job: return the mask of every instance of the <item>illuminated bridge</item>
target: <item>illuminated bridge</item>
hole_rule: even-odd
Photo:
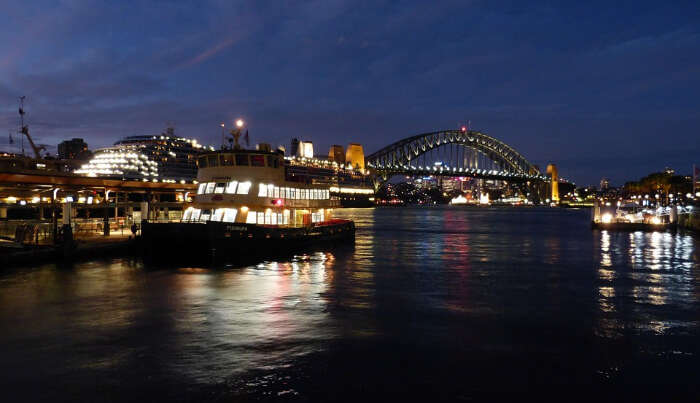
[[[499,140],[477,131],[450,130],[421,134],[398,141],[366,157],[366,165],[375,171],[380,180],[385,181],[394,175],[424,175],[465,176],[488,179],[498,179],[517,182],[538,181],[549,181],[549,177],[541,173],[538,168],[529,162],[513,148]]]

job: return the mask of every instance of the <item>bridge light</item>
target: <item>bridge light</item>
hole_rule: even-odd
[[[466,132],[467,130],[466,126],[462,126],[461,129],[462,132]]]

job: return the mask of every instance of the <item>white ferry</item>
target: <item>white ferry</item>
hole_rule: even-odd
[[[329,186],[312,184],[310,178],[298,175],[288,176],[285,171],[284,154],[282,150],[271,151],[269,145],[260,145],[257,150],[246,150],[238,146],[239,130],[233,133],[236,143],[234,147],[201,155],[198,159],[198,190],[193,202],[184,212],[181,222],[172,223],[142,222],[142,235],[145,252],[173,254],[179,251],[191,256],[193,251],[204,252],[211,256],[218,257],[223,255],[242,257],[253,255],[290,252],[320,241],[337,241],[354,239],[355,228],[353,220],[333,219],[333,209],[340,206],[340,200],[331,196]]]

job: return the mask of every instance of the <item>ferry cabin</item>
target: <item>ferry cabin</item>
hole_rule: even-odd
[[[305,226],[331,220],[332,208],[339,206],[339,201],[330,196],[329,188],[311,184],[307,177],[294,177],[295,181],[288,180],[285,176],[284,154],[280,151],[275,152],[255,150],[232,150],[203,155],[198,158],[198,191],[191,206],[186,209],[183,216],[183,222],[204,223],[209,221],[280,226]]]

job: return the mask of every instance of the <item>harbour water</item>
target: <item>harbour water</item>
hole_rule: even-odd
[[[492,399],[536,394],[540,400],[567,400],[584,395],[601,400],[646,400],[651,397],[693,400],[700,396],[697,369],[700,364],[700,238],[687,233],[613,233],[591,230],[588,210],[455,208],[338,209],[337,215],[357,221],[355,246],[331,247],[285,260],[267,261],[252,266],[188,267],[150,267],[133,258],[95,260],[63,266],[51,265],[3,270],[0,274],[0,355],[4,369],[0,388],[11,400],[92,401],[202,401],[281,400],[304,401],[356,400],[366,398],[444,400]]]

